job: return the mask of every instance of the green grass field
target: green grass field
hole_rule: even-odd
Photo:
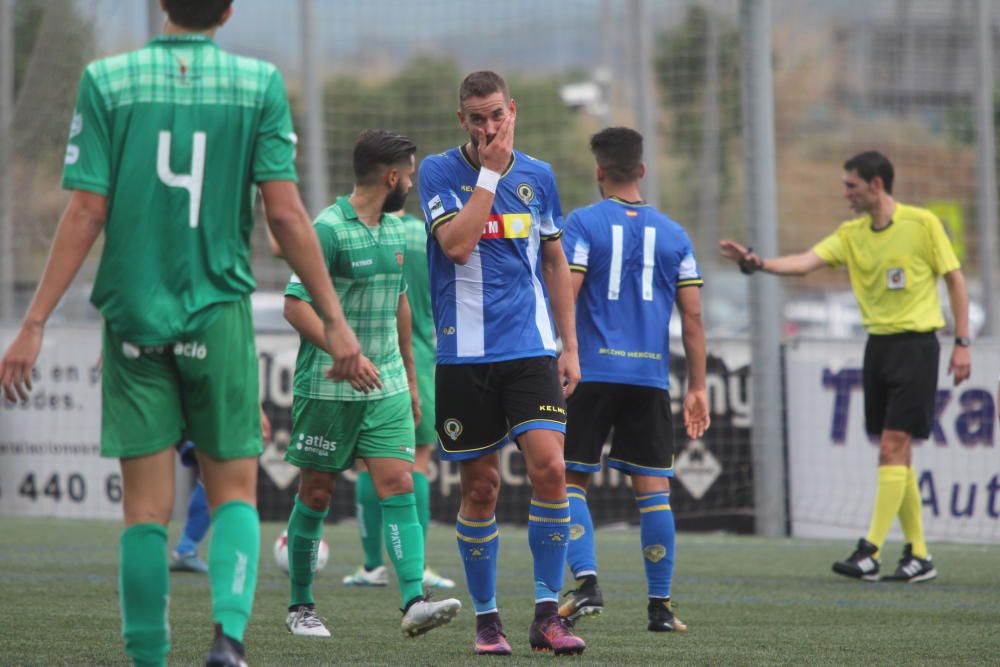
[[[853,582],[830,574],[830,563],[850,551],[850,543],[694,534],[679,535],[679,564],[673,587],[679,615],[691,628],[687,635],[653,634],[645,630],[645,590],[636,529],[599,531],[598,556],[606,602],[605,615],[577,624],[589,647],[577,663],[635,665],[660,664],[999,664],[1000,648],[1000,546],[932,545],[940,577],[932,583],[913,585]],[[474,619],[463,584],[456,593],[466,607],[452,624],[417,640],[404,640],[399,631],[399,599],[394,583],[385,589],[348,589],[338,582],[359,563],[360,551],[353,523],[327,527],[332,560],[316,580],[317,603],[333,634],[332,639],[293,638],[284,628],[287,580],[272,562],[271,547],[282,526],[270,524],[263,526],[264,545],[254,615],[247,634],[249,664],[302,666],[333,664],[436,665],[494,661],[515,664],[555,660],[551,655],[531,653],[526,639],[532,606],[531,563],[524,529],[503,528],[499,596],[505,626],[515,652],[513,660],[472,657]],[[0,665],[124,665],[116,588],[117,522],[0,518]],[[173,635],[171,665],[199,665],[211,639],[207,578],[192,573],[172,575],[170,613]],[[463,581],[451,527],[433,527],[428,546],[431,562],[441,573]],[[900,545],[888,545],[894,562]]]

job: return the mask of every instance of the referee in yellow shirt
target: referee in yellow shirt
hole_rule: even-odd
[[[845,264],[869,335],[862,364],[866,431],[880,438],[878,485],[869,531],[848,558],[833,564],[834,573],[872,581],[880,579],[880,550],[894,519],[898,515],[907,543],[895,573],[881,578],[901,582],[928,581],[938,576],[925,542],[921,517],[922,503],[912,463],[911,439],[926,439],[932,430],[940,350],[935,331],[945,326],[936,284],[939,276],[945,279],[955,323],[955,337],[949,368],[956,385],[969,378],[971,366],[967,291],[960,266],[941,222],[927,210],[899,203],[891,196],[894,176],[893,166],[882,153],[871,151],[856,155],[844,163],[844,195],[857,217],[842,223],[835,232],[804,253],[765,259],[736,242],[720,241],[720,252],[748,274],[760,270],[779,275],[804,275],[824,266],[835,268]]]

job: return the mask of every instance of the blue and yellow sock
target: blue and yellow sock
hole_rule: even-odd
[[[675,557],[675,522],[670,503],[670,492],[665,491],[635,496],[640,515],[641,542],[648,589],[648,597],[669,598],[671,594],[671,586]]]
[[[296,493],[293,509],[287,527],[287,549],[289,569],[290,592],[289,607],[314,604],[312,587],[315,571],[315,563],[322,538],[323,524],[329,510],[317,511],[307,506]]]
[[[597,574],[594,532],[592,519],[587,502],[586,489],[578,485],[567,484],[567,494],[570,507],[571,523],[569,535],[570,539],[567,554],[567,562],[575,578],[581,578],[585,576]]]
[[[212,594],[212,609],[214,622],[220,624],[224,634],[241,642],[252,610],[257,578],[260,546],[260,533],[259,518],[256,508],[246,502],[233,500],[216,507],[212,520],[213,533],[208,552],[209,577]]]
[[[534,562],[535,602],[558,602],[560,591],[562,587],[569,540],[570,518],[570,505],[568,500],[546,500],[531,498],[528,527],[528,539]]]
[[[121,535],[120,546],[119,590],[126,654],[139,666],[165,666],[170,646],[169,628],[167,623],[168,593],[167,530],[160,524],[137,524],[126,529]]]
[[[196,554],[198,545],[208,532],[211,520],[208,504],[203,484],[199,481],[192,490],[182,536],[175,550],[179,554]]]
[[[477,615],[497,611],[496,588],[497,558],[499,550],[499,533],[494,514],[485,520],[467,519],[459,514],[456,524],[458,549],[463,562],[468,587]]]

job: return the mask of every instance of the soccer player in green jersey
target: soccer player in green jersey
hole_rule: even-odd
[[[412,344],[421,417],[415,424],[416,451],[413,469],[413,480],[418,516],[426,539],[430,518],[429,466],[436,439],[434,428],[435,401],[434,397],[435,336],[429,285],[426,248],[427,240],[426,225],[421,219],[402,210],[392,212],[405,224],[406,238],[406,259],[403,270],[412,320]],[[359,463],[358,478],[355,487],[357,518],[365,562],[357,571],[343,579],[344,584],[354,586],[386,586],[389,580],[382,558],[381,506],[369,473],[363,463]],[[428,566],[424,572],[424,586],[443,589],[454,588],[456,582],[439,574]]]
[[[320,321],[311,304],[311,295],[295,275],[286,289],[285,316],[302,338],[295,371],[291,439],[285,459],[301,469],[300,484],[287,529],[289,570],[291,582],[287,627],[294,635],[330,637],[315,609],[312,587],[317,552],[337,473],[350,469],[357,458],[364,459],[381,506],[381,527],[401,591],[403,633],[410,638],[449,622],[462,607],[456,598],[431,603],[423,596],[424,536],[417,512],[412,471],[414,456],[414,423],[420,412],[412,350],[409,305],[405,292],[406,232],[401,220],[388,212],[400,209],[411,186],[416,145],[408,138],[382,130],[366,130],[359,136],[354,149],[355,188],[351,196],[342,196],[319,215],[314,224],[334,287],[343,302],[345,316],[360,340],[363,353],[359,378],[346,385],[322,382],[322,370],[328,363],[320,332]]]
[[[121,537],[119,587],[125,651],[136,665],[165,665],[169,650],[167,525],[174,502],[175,444],[187,438],[194,441],[213,519],[208,559],[216,637],[206,661],[208,665],[244,665],[242,643],[255,592],[260,538],[256,507],[257,457],[261,450],[257,361],[248,294],[255,288],[249,260],[254,184],[263,192],[269,225],[289,262],[312,294],[320,338],[336,359],[330,377],[358,382],[361,355],[357,338],[346,323],[324,267],[318,243],[298,194],[294,164],[295,140],[282,74],[271,64],[226,53],[211,38],[232,13],[231,0],[160,0],[168,18],[163,34],[139,50],[93,62],[83,71],[70,130],[62,184],[72,193],[61,219],[43,276],[18,334],[0,362],[0,384],[8,400],[27,400],[46,322],[102,230],[106,236],[92,299],[104,317],[101,454],[121,459],[125,529]]]

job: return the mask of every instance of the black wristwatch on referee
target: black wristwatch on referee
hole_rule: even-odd
[[[972,341],[971,337],[965,336],[956,336],[954,340],[954,345],[961,347],[969,347]]]

